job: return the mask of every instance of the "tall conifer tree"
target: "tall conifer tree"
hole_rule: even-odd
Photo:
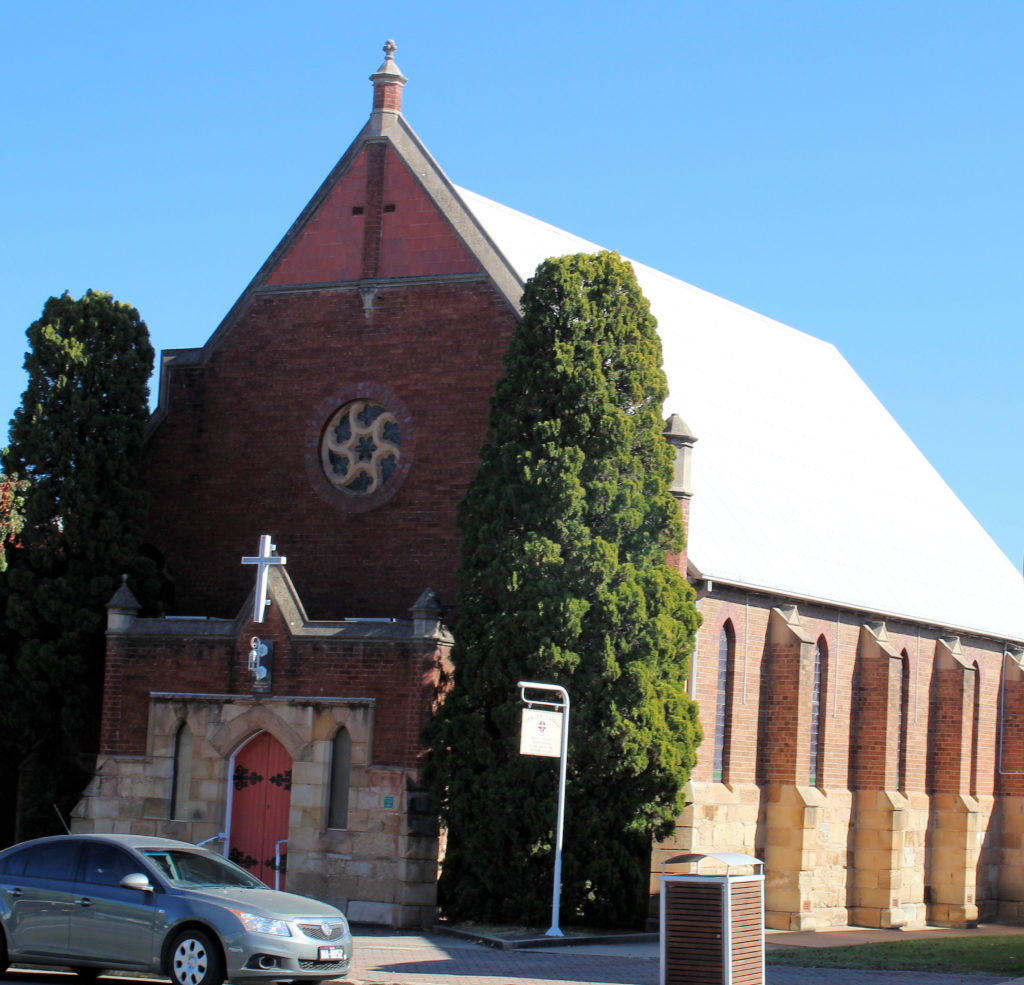
[[[27,480],[20,479],[17,475],[8,476],[0,470],[0,574],[7,569],[7,550],[18,546],[18,538],[24,522],[24,495],[28,485]]]
[[[558,760],[519,756],[520,679],[559,684],[568,688],[572,703],[563,865],[562,919],[593,924],[634,924],[644,917],[651,838],[671,831],[701,736],[695,708],[686,691],[689,658],[699,620],[691,587],[665,560],[684,545],[678,505],[671,494],[672,453],[663,435],[662,405],[667,393],[655,320],[627,262],[608,252],[546,260],[525,287],[522,319],[512,340],[491,409],[489,437],[459,514],[462,537],[453,685],[426,735],[432,753],[425,772],[449,835],[440,884],[441,905],[452,918],[541,923],[550,915]]]
[[[152,577],[152,565],[137,556],[145,522],[146,500],[138,485],[138,467],[148,408],[148,383],[154,355],[145,324],[134,307],[114,301],[109,295],[90,291],[77,301],[67,294],[47,300],[40,318],[29,327],[25,366],[30,379],[11,424],[10,445],[2,455],[2,470],[27,479],[18,545],[7,547],[8,568],[0,578],[0,729],[6,746],[5,769],[17,769],[19,824],[17,834],[26,837],[60,825],[53,807],[72,807],[83,777],[79,755],[95,749],[103,681],[105,606],[117,588],[122,573]]]

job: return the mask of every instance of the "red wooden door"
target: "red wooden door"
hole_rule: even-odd
[[[236,753],[233,782],[229,858],[272,887],[275,885],[275,858],[278,844],[288,837],[292,760],[283,746],[268,732],[260,732]],[[280,845],[281,861],[279,885],[283,890],[285,882],[285,863],[287,842]]]

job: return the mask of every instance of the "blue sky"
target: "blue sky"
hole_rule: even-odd
[[[457,2],[367,4],[214,0],[166,4],[39,2],[0,9],[0,218],[0,417],[8,421],[23,392],[24,332],[51,294],[104,289],[141,310],[157,349],[202,345],[367,119],[382,43],[392,36],[406,77],[404,115],[453,181],[836,344],[1018,568],[1024,556],[1024,524],[1020,516],[1024,275],[1024,128],[1019,113],[1024,101],[1024,5],[1017,0],[679,0],[675,3],[524,0],[510,7]],[[850,480],[870,489],[901,477],[873,473],[869,448],[850,465]]]

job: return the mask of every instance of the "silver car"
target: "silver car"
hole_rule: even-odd
[[[71,967],[82,979],[92,980],[106,968],[165,974],[177,985],[220,985],[226,979],[239,984],[283,980],[315,982],[348,974],[353,941],[345,916],[333,906],[302,896],[271,890],[244,870],[214,852],[175,840],[126,835],[67,835],[28,841],[0,852],[0,972],[14,962]]]

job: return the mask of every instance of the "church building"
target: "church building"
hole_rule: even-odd
[[[151,503],[148,537],[175,586],[169,616],[143,619],[127,584],[110,601],[101,747],[94,776],[74,814],[75,829],[169,836],[214,846],[270,883],[337,903],[353,921],[412,928],[435,918],[440,832],[420,783],[421,731],[437,704],[450,663],[458,550],[455,516],[486,435],[488,404],[518,317],[523,285],[541,259],[600,247],[452,184],[402,115],[404,79],[389,41],[373,81],[370,119],[202,348],[165,351],[145,450],[144,479]],[[652,895],[664,861],[682,853],[743,852],[765,860],[767,924],[775,928],[964,926],[986,918],[1024,922],[1024,580],[833,346],[642,265],[633,265],[659,324],[669,388],[665,437],[676,449],[675,493],[689,531],[684,565],[703,618],[690,679],[706,735],[674,836],[652,849]]]

